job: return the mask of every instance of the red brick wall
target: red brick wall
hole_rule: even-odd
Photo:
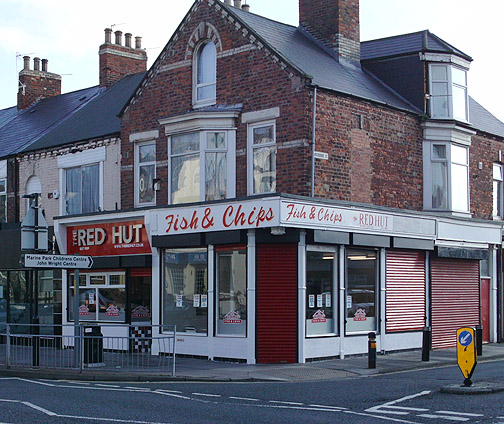
[[[24,91],[21,87],[18,92],[18,109],[21,110],[26,108],[33,104],[36,101],[40,99],[60,95],[61,93],[61,78],[59,75],[38,71],[20,71],[19,78],[20,83],[24,85]]]
[[[108,87],[117,82],[125,76],[146,71],[147,65],[147,56],[145,51],[128,47],[108,43],[100,46],[99,67],[99,83],[101,87]],[[120,53],[127,54],[127,57],[120,55],[114,53]]]

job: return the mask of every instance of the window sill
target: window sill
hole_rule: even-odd
[[[214,99],[210,99],[198,101],[193,103],[193,109],[199,109],[207,106],[211,106],[216,105],[216,98],[212,98]]]
[[[440,215],[457,217],[468,218],[472,218],[473,214],[469,212],[463,212],[447,210],[432,209],[424,208],[424,212],[426,212],[435,213]]]
[[[311,339],[326,338],[339,337],[339,334],[335,333],[325,333],[325,334],[307,335],[304,337],[307,339]]]

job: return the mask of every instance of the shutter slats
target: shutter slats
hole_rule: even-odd
[[[475,260],[464,260],[440,258],[433,258],[431,272],[431,294],[432,302],[431,306],[432,316],[432,348],[439,348],[456,347],[456,329],[467,326],[475,326],[479,324],[479,263]]]
[[[424,252],[387,250],[386,269],[386,332],[420,330],[424,328],[425,324],[425,256]]]

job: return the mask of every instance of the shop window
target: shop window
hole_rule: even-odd
[[[250,124],[248,128],[248,153],[249,161],[248,165],[249,171],[249,193],[254,194],[276,192],[276,126],[274,121],[265,122]]]
[[[6,192],[7,185],[7,181],[5,178],[1,179],[0,180],[0,223],[2,222],[6,222],[7,220],[7,190]]]
[[[428,155],[425,162],[425,192],[426,209],[467,213],[469,212],[469,150],[467,147],[449,143],[426,143],[426,152]]]
[[[206,334],[208,327],[208,286],[207,253],[206,249],[170,249],[164,251],[164,267],[162,293],[162,324],[168,326],[176,325],[177,332],[197,333]]]
[[[137,206],[142,206],[155,205],[154,179],[156,178],[156,145],[154,140],[150,142],[142,143],[137,143],[135,146],[135,184],[136,188],[135,193],[135,201]]]
[[[228,162],[230,143],[227,131],[201,131],[176,135],[170,137],[170,170],[171,176],[170,187],[172,204],[217,200],[228,198],[234,190],[230,188],[231,181],[228,175],[234,175],[231,162]]]
[[[378,267],[378,255],[376,251],[368,250],[357,250],[349,249],[346,254],[346,297],[345,301],[346,305],[346,333],[377,331],[377,297]]]
[[[125,279],[125,273],[80,273],[79,296],[79,321],[119,322],[124,323],[126,318],[125,311],[126,300]],[[69,321],[74,321],[74,274],[69,274],[69,280],[68,301],[69,317]]]
[[[493,217],[503,219],[503,202],[504,198],[503,187],[503,177],[504,179],[503,164],[493,164]]]
[[[216,252],[216,273],[217,277],[216,281],[217,305],[216,330],[217,335],[246,336],[247,314],[247,295],[246,252],[246,248],[234,248],[236,249],[223,250]]]
[[[306,312],[306,336],[315,336],[331,334],[336,334],[337,329],[335,309],[336,299],[335,295],[336,291],[337,273],[337,256],[335,251],[308,251],[306,259],[306,295],[307,299]]]
[[[196,54],[194,82],[194,95],[193,102],[195,106],[204,106],[214,104],[216,103],[217,52],[216,45],[212,42],[206,42],[200,46],[197,54]]]
[[[448,118],[463,121],[468,121],[468,105],[467,82],[467,70],[458,67],[446,64],[430,64],[430,109],[431,117],[444,119]]]

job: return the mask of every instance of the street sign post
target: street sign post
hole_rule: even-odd
[[[471,386],[472,384],[471,378],[477,363],[475,336],[475,329],[471,327],[464,327],[457,330],[457,362],[460,369],[465,378],[464,382],[464,386]]]
[[[71,255],[34,254],[23,254],[20,262],[27,268],[52,268],[79,269],[90,269],[93,264],[93,260],[91,256]]]

